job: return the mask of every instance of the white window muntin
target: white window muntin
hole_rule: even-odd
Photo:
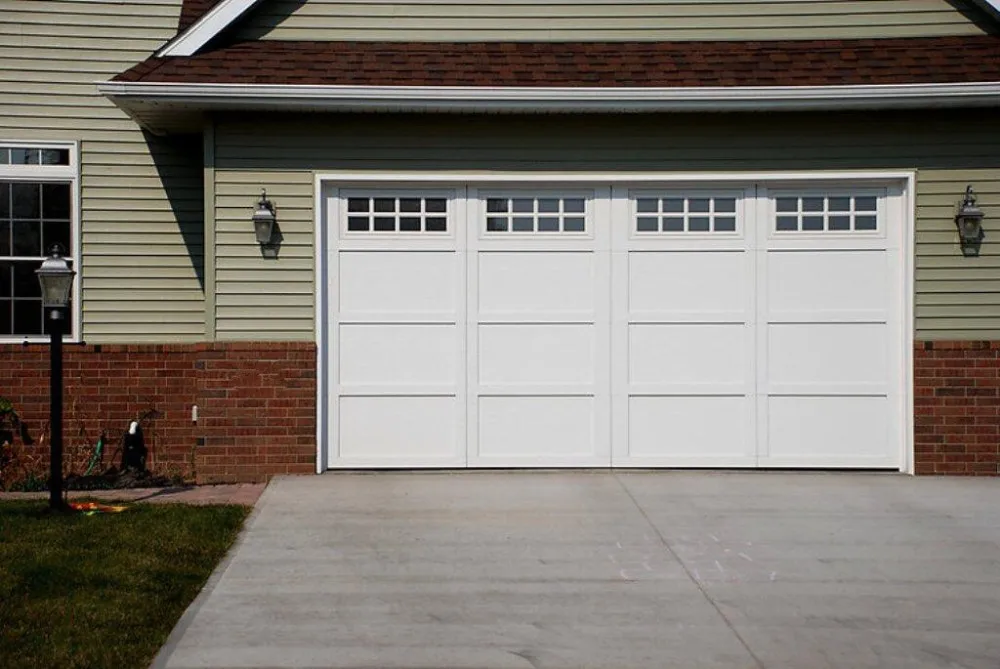
[[[629,192],[630,224],[630,235],[636,237],[673,237],[698,238],[742,237],[744,228],[746,191],[742,190],[706,190],[685,188],[664,190],[638,190]]]
[[[381,239],[398,237],[413,238],[437,238],[454,236],[455,192],[449,191],[414,189],[384,189],[341,190],[339,202],[341,226],[340,233],[343,238],[362,238]],[[368,229],[359,229],[357,223],[363,218],[368,219]],[[363,211],[356,206],[366,199],[370,206]]]
[[[885,205],[886,189],[833,187],[829,188],[780,189],[768,191],[769,231],[771,236],[781,238],[807,238],[812,236],[833,237],[884,237],[886,214]]]
[[[82,311],[81,304],[81,267],[79,163],[79,144],[74,142],[8,140],[0,138],[0,154],[8,152],[0,161],[0,182],[15,184],[40,184],[63,183],[69,185],[69,221],[68,258],[77,275],[73,283],[70,312],[71,331],[66,333],[65,340],[75,342],[80,340]],[[59,155],[58,162],[63,164],[46,164],[44,159],[27,163],[11,162],[11,152],[19,151],[50,151],[50,156]],[[48,334],[11,334],[0,331],[0,342],[45,342],[49,340]],[[45,255],[13,255],[15,249],[11,247],[10,252],[0,256],[0,261],[23,263],[41,263]],[[11,246],[13,246],[13,212],[12,202],[7,221],[10,226]],[[40,227],[44,223],[41,213],[38,219]],[[39,249],[43,254],[48,252],[48,247]],[[15,286],[11,285],[12,297],[18,299],[13,293]],[[29,300],[36,298],[23,298]]]
[[[562,238],[590,238],[593,233],[593,190],[519,190],[482,191],[478,193],[481,214],[479,218],[479,229],[481,237],[494,239],[516,237],[529,239],[553,237]]]

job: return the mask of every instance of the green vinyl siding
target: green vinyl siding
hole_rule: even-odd
[[[260,4],[237,29],[238,37],[284,40],[338,40],[495,41],[528,40],[544,41],[603,40],[715,40],[822,39],[899,37],[980,34],[984,31],[982,15],[968,3],[939,0],[889,0],[847,1],[837,0],[742,2],[727,0],[678,1],[630,0],[607,1],[491,0],[483,2],[459,2],[451,0],[410,0],[397,2],[358,0],[278,0]]]
[[[95,90],[94,82],[108,79],[145,58],[175,34],[182,0],[151,0],[135,2],[0,0],[0,139],[24,141],[80,141],[82,329],[82,337],[90,343],[191,341],[205,338],[203,271],[202,149],[200,136],[160,138],[144,134],[133,121]]]
[[[314,336],[313,209],[315,174],[330,171],[468,172],[471,179],[497,171],[611,172],[763,172],[881,170],[917,170],[916,325],[919,339],[1000,339],[1000,116],[984,112],[948,112],[590,116],[421,116],[417,115],[232,117],[220,119],[216,127],[215,174],[217,336],[221,339],[270,338],[311,340]],[[963,258],[959,250],[953,216],[967,184],[975,186],[986,215],[987,236],[980,258]],[[250,210],[262,186],[276,205],[283,240],[279,259],[262,259],[249,222]]]

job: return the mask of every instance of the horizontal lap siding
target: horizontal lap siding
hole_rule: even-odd
[[[313,185],[315,172],[348,170],[457,171],[486,174],[496,170],[572,172],[667,171],[917,170],[916,309],[918,339],[999,339],[1000,330],[1000,118],[978,111],[972,123],[968,112],[923,112],[892,114],[763,114],[628,116],[527,117],[407,116],[401,115],[243,118],[220,119],[216,129],[217,329],[219,338],[268,338],[313,339]],[[975,186],[986,214],[987,237],[980,258],[961,257],[953,217],[967,184]],[[248,219],[256,195],[263,186],[275,203],[284,240],[278,260],[262,259]]]
[[[281,0],[262,3],[239,30],[240,37],[286,40],[340,39],[345,40],[437,40],[450,41],[517,40],[705,40],[910,37],[915,36],[976,34],[984,31],[969,19],[982,17],[965,4],[959,9],[947,0],[877,0],[864,2],[835,0],[748,2],[721,0],[679,1],[621,0],[615,1],[491,0],[484,2],[461,2],[445,0],[412,0],[399,2],[358,0]]]
[[[201,278],[203,258],[202,146],[200,138],[144,136],[135,123],[97,92],[93,82],[106,80],[145,58],[175,34],[182,0],[154,0],[142,2],[47,1],[0,1],[0,139],[80,141],[83,320],[83,337],[89,342],[161,342],[195,340],[204,338],[204,291]]]
[[[227,151],[217,134],[217,153],[215,191],[216,211],[216,337],[221,340],[312,340],[314,319],[313,204],[312,174],[308,171],[294,171],[255,169],[251,174],[219,168],[218,151]],[[263,258],[250,223],[253,207],[262,187],[267,189],[268,197],[274,201],[282,240],[278,259]]]

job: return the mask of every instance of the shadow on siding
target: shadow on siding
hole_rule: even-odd
[[[204,191],[202,166],[203,152],[201,135],[173,135],[165,137],[156,136],[144,130],[143,135],[153,160],[192,265],[202,290],[205,291],[204,250]]]

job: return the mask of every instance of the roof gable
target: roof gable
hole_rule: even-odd
[[[269,4],[256,0],[184,0],[178,35],[155,54],[159,57],[184,57],[196,55],[210,42],[249,14],[251,9]],[[945,0],[968,18],[990,32],[989,25],[1000,27],[1000,0]],[[874,34],[869,27],[858,35],[842,34],[842,29],[835,34],[818,34],[802,36],[786,36],[781,39],[820,39],[887,38],[897,36],[893,34]],[[398,38],[390,35],[368,38],[372,41],[395,41],[408,42],[424,40],[421,35],[411,36],[401,34]],[[472,31],[456,40],[452,36],[438,37],[435,41],[484,41]],[[695,41],[733,39],[729,35],[718,36],[709,30],[709,34],[693,36]],[[283,39],[296,39],[326,41],[322,30],[312,30],[312,34],[304,37],[287,37]],[[650,38],[602,37],[595,35],[593,41],[642,41]],[[336,29],[329,41],[355,40],[359,38]],[[555,38],[555,41],[591,41],[591,37],[575,38],[569,35]],[[498,41],[541,41],[536,37],[526,35],[515,39],[505,38]],[[237,41],[258,39],[259,34],[240,36]],[[916,33],[905,29],[899,36],[916,37]],[[746,40],[772,39],[747,34]],[[984,22],[972,18],[977,11]],[[660,39],[673,40],[672,36],[663,35]],[[300,0],[299,4],[305,5],[309,0]],[[664,2],[664,9],[668,8],[671,3]],[[864,16],[868,16],[869,9],[864,9]],[[934,33],[926,33],[920,36],[929,36]]]
[[[181,23],[192,20],[199,8],[204,12],[172,40],[155,54],[159,57],[178,56],[191,56],[195,54],[210,41],[241,17],[261,0],[193,0],[186,0],[181,14]]]

